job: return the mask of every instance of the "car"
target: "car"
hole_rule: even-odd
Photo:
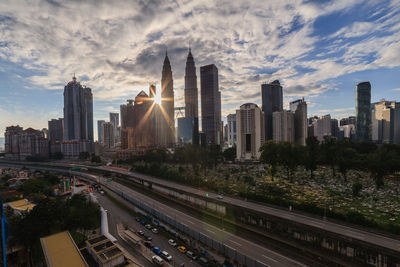
[[[142,220],[138,217],[135,217],[135,219],[138,223],[139,222]]]
[[[162,251],[161,256],[163,258],[168,261],[171,261],[172,260],[172,256],[166,251]]]
[[[137,231],[137,232],[140,236],[144,236],[145,233],[144,232],[140,230],[141,231]]]
[[[177,247],[178,251],[180,251],[182,253],[186,253],[187,249],[183,246],[179,246]]]
[[[223,199],[223,196],[220,194],[218,194],[217,197],[217,199]]]
[[[140,223],[144,226],[145,224],[146,226],[146,222],[142,220]]]
[[[155,254],[160,255],[162,253],[161,249],[158,248],[160,247],[154,246],[153,249],[152,249]]]
[[[148,241],[146,241],[145,240],[144,245],[149,248],[153,248],[154,244],[153,246],[152,242]]]
[[[175,247],[177,244],[173,239],[169,239],[168,242],[171,246]]]
[[[193,260],[196,260],[197,258],[197,257],[193,252],[189,251],[188,252],[187,250],[186,255]]]
[[[152,237],[147,235],[144,235],[144,239],[148,241],[151,241],[152,239]]]
[[[100,194],[104,195],[104,191],[102,190],[101,189]]]
[[[155,234],[159,233],[158,232],[158,229],[157,228],[153,228],[151,231]]]
[[[209,266],[209,263],[207,259],[203,257],[200,257],[198,260],[200,264],[200,265],[205,266]]]
[[[156,264],[160,266],[162,266],[164,262],[162,258],[160,256],[156,255],[155,255],[152,257],[152,261]]]
[[[150,230],[152,227],[150,224],[146,224],[145,227],[146,228]]]

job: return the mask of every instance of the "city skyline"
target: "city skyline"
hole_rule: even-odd
[[[86,6],[50,3],[43,3],[22,9],[15,3],[1,2],[0,26],[3,30],[0,34],[2,40],[0,52],[1,105],[0,130],[3,134],[6,126],[19,124],[24,127],[45,128],[49,119],[62,117],[62,88],[75,71],[80,81],[93,89],[94,101],[94,121],[107,119],[109,112],[118,112],[120,103],[124,103],[153,82],[160,88],[160,71],[164,53],[167,46],[174,75],[175,106],[184,106],[184,70],[189,43],[196,58],[197,67],[214,63],[219,68],[222,109],[222,117],[234,112],[245,101],[261,105],[260,84],[278,79],[282,83],[285,110],[289,102],[304,96],[308,104],[309,115],[331,114],[333,119],[355,114],[355,84],[364,81],[370,81],[372,86],[371,102],[377,102],[382,98],[392,101],[400,98],[400,62],[396,60],[399,56],[400,38],[398,34],[399,8],[396,1],[382,3],[341,1],[322,5],[315,3],[289,4],[290,8],[284,3],[272,3],[265,7],[252,3],[245,5],[240,2],[224,5],[224,10],[216,6],[203,6],[193,1],[189,8],[185,6],[161,6],[157,9],[151,4],[129,8],[123,3],[114,6],[105,15],[108,5],[100,6],[84,21],[78,20],[74,26],[61,22],[68,19],[65,11],[73,9],[78,14],[93,6],[89,2]],[[129,16],[134,21],[141,21],[142,28],[135,27],[131,32],[121,26]],[[165,26],[160,26],[157,19],[151,16],[143,18],[143,14],[154,14],[155,10],[161,15],[165,15]],[[230,24],[215,28],[224,14],[230,14]],[[214,20],[200,20],[211,13],[216,15]],[[113,26],[122,27],[119,33],[111,32]],[[252,27],[241,26],[243,17]],[[29,33],[40,33],[40,41]],[[93,28],[96,23],[101,23],[102,30]],[[134,33],[145,33],[139,38],[134,38]],[[333,23],[338,16],[342,22]],[[56,37],[60,44],[53,42]],[[111,38],[116,43],[110,45]],[[79,64],[83,59],[87,64]]]

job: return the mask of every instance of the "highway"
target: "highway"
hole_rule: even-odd
[[[126,194],[172,218],[179,219],[180,222],[197,231],[216,240],[225,244],[243,254],[268,266],[306,266],[304,264],[247,240],[220,229],[203,221],[174,209],[145,195],[139,193],[125,186],[115,182],[106,182],[105,178],[90,174],[73,171],[64,170],[48,167],[34,166],[26,165],[33,169],[67,173],[85,177],[89,177],[94,180],[99,181],[104,185],[113,190],[118,190]],[[21,168],[21,164],[13,164],[0,162],[0,166],[13,167]]]
[[[218,241],[228,245],[243,254],[269,266],[306,266],[301,263],[261,246],[240,237],[233,235],[214,226],[206,223],[196,218],[176,210],[145,195],[139,193],[127,187],[112,181],[111,183],[107,183],[107,187],[113,190],[119,190],[126,194],[131,196],[145,204],[172,218],[178,218],[180,222],[197,231]],[[94,179],[98,177],[93,175]],[[103,177],[103,183],[106,183]]]
[[[320,229],[320,230],[327,231],[354,239],[384,247],[400,253],[400,240],[369,232],[343,225],[312,217],[267,206],[252,202],[226,196],[222,199],[217,199],[217,194],[207,191],[201,190],[180,184],[168,181],[142,174],[131,172],[116,170],[104,167],[98,167],[98,169],[110,171],[134,177],[173,189],[175,189],[203,197],[208,194],[209,198],[212,198],[216,201],[239,207],[248,209],[285,219]]]

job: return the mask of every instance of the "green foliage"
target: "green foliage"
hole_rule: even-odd
[[[79,157],[80,160],[88,160],[90,157],[91,156],[89,152],[80,152]]]
[[[10,232],[12,240],[16,244],[22,244],[31,247],[42,237],[62,231],[67,230],[72,231],[97,229],[100,225],[100,210],[98,205],[90,202],[84,195],[75,195],[69,200],[65,200],[61,198],[43,198],[31,211],[20,216],[16,215],[12,215],[10,218]]]
[[[40,193],[44,194],[48,196],[52,195],[53,191],[53,190],[49,184],[49,183],[42,179],[34,178],[25,181],[22,185],[20,189],[24,196],[28,196],[35,193]]]
[[[102,162],[100,156],[96,155],[93,154],[91,158],[91,162],[94,163],[101,163]]]
[[[39,155],[34,155],[32,156],[28,156],[26,157],[26,161],[35,162],[42,162],[47,160],[47,157]]]
[[[64,158],[64,156],[62,152],[57,152],[53,154],[52,157],[52,158],[56,160],[60,160]]]
[[[225,150],[224,149],[223,156],[223,157],[225,161],[231,161],[233,162],[235,160],[236,156],[236,146],[234,146],[229,148]]]
[[[354,182],[352,186],[352,191],[353,197],[358,197],[360,192],[362,189],[362,183],[361,185],[360,180],[359,182],[358,180]]]

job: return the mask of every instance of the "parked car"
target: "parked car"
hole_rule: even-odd
[[[170,239],[168,242],[170,245],[175,247],[177,244],[173,239]]]
[[[152,237],[147,235],[144,235],[144,239],[148,240],[146,241],[151,241],[152,239]]]
[[[145,233],[144,232],[140,230],[141,231],[137,231],[137,232],[140,236],[144,236]]]
[[[217,199],[223,199],[223,196],[220,194],[218,194],[217,197]]]
[[[178,246],[177,249],[182,253],[186,253],[187,249],[183,246]]]
[[[188,252],[187,250],[186,255],[193,260],[196,260],[197,258],[197,257],[193,252],[189,251]]]
[[[138,217],[135,217],[135,219],[138,223],[139,222],[142,220]]]
[[[159,233],[158,232],[158,229],[157,228],[153,228],[151,231],[155,234]]]
[[[145,240],[144,245],[149,248],[153,248],[154,245],[153,245],[151,241],[146,241]]]
[[[155,255],[152,257],[152,261],[156,264],[160,266],[162,266],[164,262],[162,258],[160,256],[156,255]]]
[[[150,230],[152,227],[150,224],[146,224],[145,227],[146,228]]]
[[[162,251],[161,256],[163,258],[168,261],[171,261],[172,260],[172,256],[166,251]]]
[[[156,246],[154,247],[153,248],[153,252],[158,255],[160,255],[162,253],[161,249],[158,249],[160,248]]]
[[[200,257],[198,260],[200,264],[200,265],[205,266],[209,266],[209,263],[207,259],[203,257]]]
[[[140,223],[144,226],[145,224],[146,226],[146,222],[142,220]]]

